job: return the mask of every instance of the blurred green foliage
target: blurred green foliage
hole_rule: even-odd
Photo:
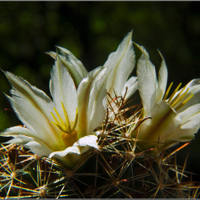
[[[49,73],[54,61],[44,52],[56,50],[55,45],[59,45],[68,49],[81,60],[88,70],[104,64],[110,52],[114,51],[127,32],[133,30],[133,39],[135,42],[145,46],[150,54],[152,62],[154,62],[158,69],[161,60],[157,50],[158,49],[162,52],[167,64],[169,72],[169,84],[172,80],[175,86],[180,82],[186,83],[192,79],[200,76],[200,2],[87,2],[59,2],[0,2],[0,69],[10,71],[24,78],[49,94],[48,88]],[[3,92],[9,94],[9,84],[1,71],[0,76],[0,130],[20,123],[12,110]],[[197,137],[192,146],[193,152],[197,151],[200,136]],[[200,165],[199,159],[195,159],[198,154],[191,154],[196,167]]]

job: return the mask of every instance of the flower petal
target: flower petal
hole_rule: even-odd
[[[108,78],[107,84],[106,88],[108,93],[112,96],[113,96],[115,91],[117,96],[121,95],[121,93],[128,78],[135,66],[135,53],[133,49],[132,34],[130,31],[120,44],[117,50],[109,55],[108,59],[107,60],[104,64],[108,69],[108,70],[112,69]]]
[[[177,115],[182,119],[182,122],[181,129],[190,130],[192,131],[192,134],[196,133],[200,127],[200,103],[198,104],[196,104],[187,108],[187,109]]]
[[[144,110],[144,115],[149,112],[154,105],[156,101],[156,97],[157,81],[155,69],[154,65],[153,65],[149,59],[149,56],[147,52],[144,48],[144,47],[137,45],[141,51],[142,53],[142,54],[139,60],[138,59],[137,70],[138,84],[138,88],[141,98]]]
[[[64,66],[59,56],[58,56],[55,61],[55,65],[53,67],[51,71],[51,77],[49,85],[50,85],[50,91],[54,101],[56,109],[62,118],[63,119],[65,119],[65,117],[61,103],[62,102],[63,103],[70,121],[74,121],[76,116],[77,100],[76,88],[72,79],[68,71]]]
[[[38,138],[45,141],[47,138],[52,137],[50,144],[56,147],[64,145],[61,140],[57,139],[61,137],[61,132],[57,132],[54,126],[50,122],[52,117],[50,112],[53,108],[53,103],[49,97],[42,91],[31,85],[26,81],[21,78],[16,76],[9,72],[5,72],[5,74],[12,86],[11,92],[12,96],[8,97],[12,105],[12,106],[18,117],[28,129],[30,129],[33,134]]]
[[[197,103],[200,103],[200,79],[194,79],[188,83],[185,88],[183,88],[178,91],[174,97],[175,97],[184,89],[184,91],[188,90],[189,88],[189,90],[185,96],[179,101],[179,104],[177,104],[177,107],[183,102],[190,96],[193,95],[193,97],[177,111],[180,112],[181,112],[186,109],[186,108],[191,106]]]
[[[23,135],[27,137],[36,137],[35,134],[36,133],[34,133],[30,130],[21,126],[13,126],[15,127],[11,127],[6,129],[2,132],[1,131],[1,136],[10,136],[14,137],[16,135]]]
[[[35,136],[36,135],[29,130],[29,129],[19,126],[15,126],[7,129],[1,133],[1,136],[10,136],[14,137],[5,143],[18,144],[23,145],[23,146],[28,148],[31,149],[32,152],[40,156],[42,155],[45,156],[49,156],[49,154],[54,150],[50,148],[49,144],[51,144],[51,140],[48,140],[48,143],[46,143]]]
[[[81,138],[73,145],[75,146],[84,147],[89,146],[94,148],[97,149],[99,148],[97,142],[97,138],[98,140],[97,136],[93,135],[90,135],[86,136],[82,138]],[[81,151],[82,153],[85,152],[83,148]]]
[[[80,82],[81,82],[83,78],[87,76],[88,73],[86,69],[83,65],[81,61],[76,58],[68,49],[57,46],[59,47],[57,47],[60,51],[61,55],[59,55],[60,58],[63,64],[68,70],[75,83],[75,84],[77,88]],[[52,56],[55,60],[57,55],[55,52],[54,52],[49,52],[48,54]]]
[[[158,82],[158,89],[156,93],[156,100],[157,102],[162,100],[166,90],[168,76],[168,72],[165,61],[161,54],[160,54],[162,58],[161,66],[159,71]]]
[[[122,96],[123,98],[126,92],[126,94],[125,99],[129,99],[129,97],[130,97],[135,93],[138,88],[138,84],[137,77],[132,77],[130,78],[129,78],[127,82],[126,82],[122,91]]]
[[[29,148],[30,150],[39,156],[48,156],[52,153],[52,149],[48,148],[44,143],[42,143],[35,141],[31,141],[27,143],[23,146]]]
[[[38,107],[38,109],[42,111],[45,115],[49,116],[49,114],[48,110],[49,106],[52,106],[52,102],[50,98],[41,90],[32,85],[22,78],[15,75],[10,72],[4,72],[11,85],[13,89],[11,92],[13,95],[14,96],[26,96],[28,97],[26,98],[31,100],[33,105]]]
[[[66,164],[66,165],[71,167],[75,165],[77,162],[81,160],[82,155],[92,148],[94,148],[98,149],[97,138],[97,136],[91,135],[90,135],[79,139],[73,146],[69,147],[62,151],[56,151],[50,154],[49,157],[52,158],[59,160]]]
[[[94,129],[98,127],[103,121],[105,117],[105,111],[103,103],[103,101],[106,96],[106,92],[105,88],[106,82],[109,72],[106,68],[100,68],[96,69],[89,73],[89,75],[85,78],[83,80],[80,84],[78,90],[78,138],[80,138],[87,135],[90,135]]]

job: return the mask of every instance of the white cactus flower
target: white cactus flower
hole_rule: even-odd
[[[107,91],[110,95],[114,97],[115,95],[120,96],[124,96],[126,92],[126,100],[137,90],[137,77],[133,76],[129,78],[135,66],[136,61],[135,60],[135,53],[133,47],[132,34],[131,30],[125,37],[118,47],[116,51],[111,53],[108,57],[107,61],[102,65],[105,66],[110,73],[108,77],[106,87]],[[57,47],[59,51],[59,55],[62,61],[64,66],[67,68],[77,87],[83,78],[87,76],[88,73],[82,62],[75,57],[68,49],[61,47]],[[54,52],[47,53],[55,59],[57,54]]]
[[[109,95],[108,99],[109,103],[112,108],[109,113],[109,118],[111,121],[115,120],[116,113],[119,113],[120,106],[116,102],[119,100],[116,98],[120,97],[124,98],[124,102],[125,101],[132,96],[137,89],[137,77],[133,76],[129,78],[135,66],[136,61],[135,60],[135,53],[133,48],[132,33],[133,32],[129,32],[125,37],[118,47],[116,51],[111,53],[108,57],[107,61],[103,65],[106,69],[106,70],[110,72],[107,79],[106,88],[107,92]],[[81,81],[88,73],[81,61],[76,58],[69,50],[61,47],[58,48],[63,65],[67,68],[75,83],[77,88]],[[48,54],[54,58],[56,58],[56,52],[49,52]],[[124,120],[120,120],[121,123]]]
[[[137,137],[139,140],[138,144],[141,149],[146,149],[150,147],[154,147],[159,152],[179,142],[185,142],[191,140],[200,127],[200,79],[195,79],[191,81],[183,88],[179,89],[181,84],[177,87],[171,95],[169,95],[170,90],[172,83],[169,87],[167,91],[166,90],[167,81],[168,75],[167,68],[165,62],[163,58],[159,72],[158,80],[157,80],[155,68],[151,62],[148,54],[144,47],[138,45],[142,53],[137,66],[138,87],[142,102],[143,107],[141,119],[147,119],[142,122],[142,124],[140,120],[135,126],[136,128],[139,123],[141,123],[138,127],[138,129],[132,132],[132,137]]]
[[[12,95],[8,97],[14,110],[18,117],[22,122],[24,126],[15,126],[7,129],[0,134],[3,136],[10,136],[14,137],[7,143],[21,144],[30,149],[34,153],[40,156],[47,156],[58,160],[67,166],[72,167],[78,162],[83,154],[91,148],[98,148],[97,141],[97,137],[94,131],[103,121],[105,117],[105,111],[103,102],[106,97],[106,89],[105,89],[108,72],[104,67],[100,67],[87,74],[87,76],[81,80],[77,89],[74,82],[58,55],[51,72],[50,87],[50,91],[52,98],[48,97],[44,92],[33,86],[23,79],[14,75],[8,71],[4,73],[12,86],[11,93]]]

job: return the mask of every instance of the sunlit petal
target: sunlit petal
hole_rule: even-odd
[[[88,151],[89,149],[94,148],[98,149],[97,140],[97,136],[91,135],[90,135],[79,139],[73,146],[69,147],[66,149],[62,151],[56,151],[50,154],[49,158],[54,158],[58,160],[62,160],[64,159],[66,164],[69,166],[73,163],[77,163],[78,160],[80,160],[84,153]]]
[[[161,66],[159,70],[158,83],[158,89],[156,95],[156,100],[158,101],[162,100],[166,90],[168,75],[168,73],[165,61],[163,57],[162,58]]]
[[[107,76],[109,72],[106,68],[97,68],[97,69],[89,73],[89,75],[85,78],[83,80],[80,85],[78,89],[78,108],[79,112],[78,119],[78,138],[91,134],[95,127],[99,126],[103,121],[105,117],[105,109],[103,105],[103,101],[106,96],[105,83],[106,85]]]
[[[31,85],[26,81],[21,78],[16,76],[9,72],[5,72],[6,75],[12,86],[12,88],[11,92],[12,96],[8,97],[11,103],[14,110],[18,116],[19,118],[27,128],[31,130],[36,136],[42,140],[46,140],[46,138],[50,135],[52,139],[52,143],[54,143],[57,147],[57,145],[61,146],[64,144],[58,144],[57,138],[62,135],[61,134],[61,133],[55,131],[55,127],[52,125],[50,121],[52,117],[51,118],[50,110],[53,109],[54,104],[48,96],[42,91]],[[42,132],[44,134],[39,134]]]
[[[127,80],[135,66],[135,53],[133,49],[132,34],[130,31],[121,43],[116,51],[110,54],[107,60],[104,64],[104,66],[108,67],[108,69],[112,69],[108,78],[107,84],[106,88],[108,93],[110,93],[110,95],[114,95],[114,91],[118,97],[121,93]]]
[[[35,153],[40,156],[43,155],[48,155],[55,149],[51,149],[50,146],[52,146],[52,142],[54,141],[49,140],[45,142],[46,141],[42,140],[35,135],[36,134],[32,132],[28,129],[20,126],[16,126],[7,129],[0,134],[3,136],[10,136],[14,137],[5,143],[17,144],[21,144],[30,149]]]
[[[138,89],[140,93],[141,98],[144,109],[144,114],[149,112],[154,105],[156,101],[156,96],[157,82],[155,68],[154,66],[149,59],[149,56],[146,50],[142,46],[138,46],[142,52],[142,54],[139,60],[138,59],[137,69],[138,85]]]
[[[186,86],[184,90],[184,91],[188,90],[187,94],[182,98],[178,105],[182,103],[184,101],[190,96],[193,95],[193,97],[187,102],[188,103],[184,105],[179,109],[179,113],[180,112],[184,110],[188,107],[197,104],[195,103],[200,103],[200,79],[194,79],[190,81]],[[182,90],[180,90],[176,93],[175,97],[179,94]]]
[[[76,88],[72,79],[69,73],[58,56],[56,59],[55,64],[52,69],[51,73],[50,86],[50,91],[53,98],[54,103],[55,101],[55,106],[57,110],[63,119],[65,118],[63,111],[63,109],[61,103],[62,102],[67,112],[70,121],[74,121],[75,117],[76,117],[77,99]]]
[[[75,84],[77,88],[80,82],[81,82],[83,78],[87,76],[88,73],[86,69],[83,65],[81,61],[76,58],[68,49],[61,47],[57,47],[61,55],[59,53],[60,60],[61,58],[62,63],[68,70],[75,83]],[[58,53],[52,52],[47,53],[52,56],[56,60],[57,54]]]
[[[131,96],[131,95],[135,93],[138,88],[138,86],[137,77],[133,77],[129,78],[127,82],[125,84],[121,94],[123,98],[124,96],[125,94],[125,99],[129,99]]]

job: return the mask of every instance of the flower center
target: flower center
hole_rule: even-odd
[[[174,109],[177,111],[183,107],[193,96],[193,94],[188,94],[189,90],[189,88],[187,88],[187,85],[182,88],[179,92],[177,92],[179,89],[182,83],[179,84],[171,95],[168,99],[166,99],[173,84],[173,81],[168,88],[163,99],[164,100]]]
[[[61,104],[65,118],[65,120],[62,119],[60,115],[56,109],[57,108],[54,108],[55,114],[56,112],[57,117],[55,116],[53,112],[51,112],[52,117],[53,115],[54,121],[51,121],[52,124],[58,128],[63,132],[62,134],[62,138],[66,146],[67,147],[71,146],[78,140],[77,135],[77,130],[75,130],[75,129],[77,122],[78,116],[77,118],[78,112],[76,109],[76,115],[75,120],[74,122],[70,122],[68,116],[67,112],[64,106],[63,102],[61,102]]]

